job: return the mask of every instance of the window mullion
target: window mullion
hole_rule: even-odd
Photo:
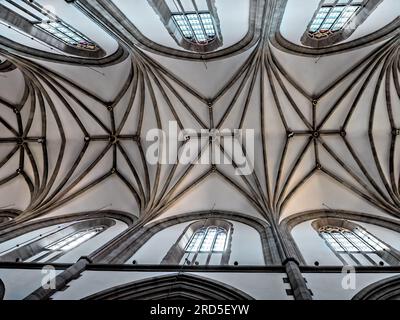
[[[44,258],[46,256],[51,253],[51,251],[46,249],[43,249],[43,250],[33,256],[28,258],[29,259],[24,260],[24,262],[37,262]]]
[[[370,239],[368,240],[373,242],[375,246],[381,248],[381,250],[379,250],[375,248],[373,248],[373,251],[378,252],[384,252],[388,254],[396,260],[399,261],[399,259],[396,255],[395,256],[391,250],[387,250],[387,247],[377,239],[374,237],[373,237],[367,233],[362,233],[363,237],[361,236],[357,234],[358,237],[362,239],[364,243],[367,243],[369,247],[374,247],[370,244],[363,238],[364,237]],[[378,256],[382,257],[378,254]]]
[[[373,238],[367,234],[363,233],[363,236],[368,238],[369,240],[375,244],[375,246],[379,247],[383,250],[381,251],[385,251],[385,249],[382,245],[378,240]],[[367,243],[370,248],[371,246],[374,250],[378,250],[370,244],[363,238],[357,234],[364,242],[365,243]]]
[[[192,258],[191,264],[193,264],[196,260],[198,255],[205,240],[208,230],[208,228],[203,232],[202,237],[202,238],[199,244],[196,249]]]
[[[203,239],[205,235],[205,234],[203,230],[201,229],[193,233],[189,240],[189,241],[185,248],[185,251],[187,254],[183,263],[184,263],[187,261],[189,261],[189,259],[188,259],[191,254],[193,254],[191,265],[193,262],[193,257],[195,257],[199,249],[201,244],[200,242],[200,245],[196,245],[201,236]],[[195,252],[194,250],[195,248]]]
[[[204,36],[205,40],[206,39],[208,38],[207,33],[204,26],[203,22],[199,13],[198,8],[195,1],[193,0],[192,1],[192,3],[194,7],[195,11],[196,14],[199,21],[199,23],[202,29]]]
[[[331,25],[329,29],[329,30],[333,32],[332,30],[334,26],[343,15],[346,11],[346,8],[349,6],[347,5],[342,6],[344,7],[344,8],[340,14]],[[348,22],[347,20],[346,24]],[[341,5],[340,7],[342,7]]]
[[[348,251],[337,238],[334,232],[330,232],[329,234],[336,242],[343,250],[344,251],[342,252],[349,253]]]
[[[353,231],[353,235],[363,242],[364,244],[365,245],[371,249],[371,252],[368,252],[372,254],[377,251],[376,250],[374,247],[373,249],[371,245],[370,245],[362,238],[357,234],[354,232]],[[369,256],[364,250],[361,250],[362,255],[371,263],[374,265],[377,265],[377,263],[370,257]]]
[[[54,255],[55,252],[59,253],[57,255],[57,256],[61,254],[60,253],[62,254],[62,252],[58,251],[47,250],[46,248],[46,252],[42,252],[44,253],[40,256],[36,258],[31,262],[35,263],[48,262],[50,262],[46,260],[50,255]]]
[[[369,249],[370,247],[371,252],[372,252],[377,250],[374,248],[361,237],[357,234],[358,233],[353,232],[353,235],[363,242],[365,246],[366,245]]]
[[[340,246],[344,249],[344,251],[357,265],[361,265],[361,264],[351,252],[346,249],[337,238],[335,232],[332,232],[331,234],[333,238],[334,238],[336,242],[338,242]],[[344,236],[343,233],[339,233],[343,236]],[[348,241],[347,237],[344,238]],[[357,248],[356,246],[355,248]]]
[[[330,6],[330,8],[323,20],[319,26],[318,25],[318,30],[315,32],[320,32],[321,29],[320,29],[324,24],[327,19],[332,11],[334,7],[332,6]]]
[[[205,258],[204,264],[209,265],[214,253],[221,253],[223,256],[226,249],[227,241],[229,241],[228,235],[231,229],[226,230],[225,228],[219,227],[215,225],[210,226],[201,228],[194,233],[199,235],[201,230],[201,236],[195,239],[193,234],[185,248],[185,253],[193,253],[191,260],[192,265],[196,261],[201,253],[202,255],[201,261]],[[194,239],[199,244],[194,247]],[[188,257],[184,260],[188,260],[189,254]],[[217,247],[217,251],[215,251]]]
[[[182,13],[182,15],[186,22],[192,33],[192,35],[196,42],[199,43],[193,28],[188,17],[187,18],[187,13],[186,13],[182,4],[180,0],[176,0],[178,2],[178,6],[179,6]],[[175,0],[173,1],[175,2]]]
[[[219,229],[217,228],[215,233],[214,236],[209,252],[206,263],[206,265],[209,265],[209,263],[211,259],[211,257],[213,253],[215,244],[219,231]]]
[[[345,2],[341,3],[337,0],[330,4],[322,4],[319,8],[314,16],[308,29],[308,33],[312,36],[314,34],[319,34],[318,38],[322,36],[324,32],[322,31],[329,31],[333,33],[343,29],[345,25],[349,23],[349,22],[364,4],[354,4],[350,1]],[[337,13],[339,15],[334,18]],[[318,23],[319,19],[322,23]],[[331,21],[333,22],[328,22],[328,20]]]
[[[73,37],[69,35],[62,31],[61,31],[57,28],[55,29],[60,32],[64,35],[64,36],[69,38],[71,40],[75,42],[76,42],[76,40],[72,38]],[[71,32],[70,28],[69,28],[61,23],[60,25],[68,30],[68,32],[72,33],[76,33],[72,31]],[[86,41],[86,40],[82,38],[82,39]],[[80,36],[79,34],[78,36]]]
[[[195,40],[198,45],[199,43],[199,42],[196,35],[192,25],[189,19],[186,14],[186,13],[182,16],[184,16],[184,18],[186,21],[192,33],[192,35]]]
[[[343,235],[349,242],[350,243],[357,249],[359,254],[360,254],[365,258],[371,263],[374,265],[377,265],[376,262],[367,255],[364,250],[363,250],[347,236],[347,232],[344,232]],[[351,234],[357,237],[355,233],[352,231],[351,230]],[[359,263],[360,265],[362,264],[360,263]]]
[[[210,228],[209,227],[204,231],[203,236],[203,237],[196,251],[193,256],[191,264],[193,264],[196,260],[198,255],[201,251],[202,246],[206,238]]]
[[[325,237],[321,237],[323,238],[325,242],[328,246],[333,252],[342,262],[345,266],[347,264],[346,260],[344,260],[339,251],[337,251]],[[332,237],[331,233],[325,232],[323,233],[328,236],[336,242],[336,244],[342,247],[334,237]],[[345,251],[344,253],[346,253]],[[321,236],[321,233],[320,234]]]

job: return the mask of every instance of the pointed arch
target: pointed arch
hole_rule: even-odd
[[[247,294],[226,284],[213,280],[212,281],[198,276],[183,274],[174,274],[165,276],[155,277],[130,283],[125,285],[117,286],[103,291],[85,298],[83,300],[142,300],[165,299],[169,300],[174,299],[205,300],[253,300],[253,298]]]
[[[352,298],[352,300],[400,300],[400,276],[396,276],[381,280],[370,285],[363,289]]]
[[[0,278],[0,300],[3,300],[5,295],[5,286],[2,280]]]

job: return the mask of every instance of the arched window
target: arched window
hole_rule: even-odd
[[[172,16],[179,30],[182,34],[185,39],[193,43],[202,44],[206,44],[214,40],[216,36],[215,28],[211,14],[208,12],[203,12],[199,13],[193,12],[187,13],[173,13]]]
[[[339,0],[335,1],[329,0],[325,0],[314,17],[309,27],[309,36],[319,38],[327,36],[332,33],[340,30],[346,26],[361,8],[363,0]]]
[[[65,226],[54,226],[43,232],[38,235],[33,234],[31,239],[27,238],[21,243],[17,243],[12,247],[0,253],[0,261],[32,262],[37,263],[53,262],[57,260],[67,253],[70,252],[91,239],[92,239],[116,223],[113,219],[105,218],[100,218],[81,221]]]
[[[331,249],[345,265],[361,265],[370,266],[382,264],[397,265],[400,263],[399,256],[394,250],[372,235],[364,229],[350,222],[334,219],[330,219],[327,224],[323,224],[319,221],[313,223],[314,227],[318,225],[318,231],[320,235]]]
[[[322,0],[301,40],[301,42],[305,45],[313,47],[322,47],[332,45],[348,38],[355,31],[357,27],[363,23],[382,1],[383,0]]]
[[[94,227],[83,230],[77,231],[43,248],[43,250],[34,256],[27,260],[27,262],[46,262],[53,261],[84,243],[103,231],[106,227],[103,226],[99,227]]]
[[[188,243],[186,247],[185,252],[189,253],[202,252],[221,252],[225,251],[226,247],[227,231],[223,228],[213,226],[206,228],[201,228],[195,232]]]
[[[231,244],[233,229],[232,224],[224,220],[212,219],[209,219],[195,222],[188,226],[181,236],[172,247],[164,258],[161,264],[169,264],[204,265],[226,265],[229,261],[231,250]]]
[[[52,12],[34,0],[5,0],[0,3],[0,11],[5,12],[0,17],[8,23],[35,38],[48,44],[53,45],[46,36],[47,35],[69,46],[79,49],[94,51],[99,49],[97,45],[87,37],[77,30],[62,20]]]
[[[204,1],[204,3],[177,0],[169,1],[147,0],[158,16],[170,35],[171,35],[178,45],[187,50],[198,52],[210,52],[215,50],[223,45],[223,41],[220,22],[216,6],[214,1]]]
[[[92,50],[96,49],[96,45],[81,33],[76,30],[61,20],[57,19],[58,20],[50,20],[44,21],[36,25],[39,28],[43,30],[55,38],[69,45],[88,50]]]

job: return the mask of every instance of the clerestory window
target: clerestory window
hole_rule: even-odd
[[[331,46],[337,43],[345,40],[350,37],[359,26],[366,21],[371,14],[380,4],[384,0],[321,0],[319,5],[301,39],[302,44],[312,47],[318,47],[316,48]]]
[[[231,252],[233,226],[230,222],[223,220],[209,218],[209,219],[194,222],[188,226],[177,241],[171,248],[163,259],[161,264],[172,264],[176,265],[180,264],[191,265],[228,265]]]
[[[385,250],[388,248],[386,246],[374,237],[365,231],[357,228],[352,231],[343,228],[327,226],[320,229],[320,234],[331,247],[337,252],[357,252],[372,253],[378,250]]]
[[[198,230],[193,234],[186,247],[185,251],[189,253],[202,252],[202,253],[209,252],[221,252],[225,251],[226,245],[227,235],[227,231],[221,227],[211,226],[207,228],[202,228]]]
[[[351,20],[361,8],[363,1],[357,0],[339,0],[335,1],[329,0],[325,0],[316,15],[315,15],[309,28],[309,34],[314,37],[322,37],[327,36],[332,33],[340,30],[344,28]]]
[[[11,242],[10,246],[6,246],[5,250],[0,251],[0,261],[11,261],[37,263],[46,263],[56,261],[62,257],[64,260],[64,255],[69,254],[75,255],[74,250],[101,234],[116,223],[113,219],[107,218],[96,218],[65,225],[59,225],[49,226],[47,230],[43,232],[41,231],[39,235],[33,234],[25,239],[21,242]],[[87,250],[92,250],[91,245],[78,250],[88,253]]]
[[[206,44],[214,40],[216,36],[216,33],[214,23],[211,14],[206,12],[199,13],[193,12],[188,13],[183,14],[177,13],[172,14],[173,19],[177,27],[185,39],[191,42],[198,44]]]
[[[62,20],[52,12],[34,0],[5,0],[0,3],[4,10],[11,10],[18,17],[27,22],[33,29],[37,29],[50,35],[54,38],[66,44],[80,49],[84,49],[92,51],[99,49],[94,42],[77,30]],[[31,35],[35,37],[35,31]]]
[[[319,227],[318,231],[320,235],[325,241],[328,246],[345,265],[357,265],[370,266],[386,264],[391,265],[398,265],[400,261],[398,253],[361,227],[346,221],[337,220],[334,224],[324,225]]]
[[[61,239],[43,248],[41,252],[30,258],[29,261],[34,262],[43,262],[52,261],[58,258],[68,252],[76,248],[87,241],[104,231],[105,227],[101,226],[102,227],[94,227],[83,230],[76,231]]]
[[[53,21],[49,20],[49,21],[38,24],[35,26],[43,30],[59,40],[65,43],[76,47],[90,50],[94,50],[97,46],[90,41],[90,40],[67,24],[61,21]]]
[[[223,45],[223,41],[221,25],[215,1],[203,0],[189,1],[175,0],[169,1],[147,0],[151,7],[153,8],[168,32],[178,45],[186,50],[203,53],[212,52]]]

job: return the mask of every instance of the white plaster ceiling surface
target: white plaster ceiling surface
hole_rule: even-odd
[[[330,209],[395,217],[400,216],[400,151],[398,129],[400,129],[399,34],[359,48],[319,57],[295,54],[273,48],[266,31],[255,46],[244,52],[236,52],[217,59],[179,59],[167,54],[150,53],[130,43],[121,43],[131,54],[124,61],[104,66],[63,64],[19,56],[2,47],[2,55],[15,65],[15,70],[0,73],[0,208],[19,210],[17,221],[80,212],[112,209],[136,216],[145,223],[155,219],[197,211],[220,210],[243,213],[277,224],[280,219],[310,211]],[[151,144],[144,138],[151,128],[167,129],[170,121],[177,121],[179,128],[204,129],[253,129],[255,133],[255,153],[246,155],[254,169],[249,175],[235,175],[237,155],[229,147],[229,138],[221,138],[214,153],[236,160],[231,164],[202,165],[180,164],[150,164],[144,157]],[[170,35],[164,32],[151,8],[142,11],[142,18],[133,9],[137,2],[114,0],[125,14],[154,41],[174,46]],[[237,12],[227,4],[233,1],[216,1],[221,19]],[[197,158],[210,157],[212,143],[203,138]],[[237,33],[237,40],[247,31],[243,23],[237,23],[224,32]],[[308,18],[319,1],[307,1]],[[270,17],[277,15],[271,2],[265,13]],[[383,14],[369,17],[380,20],[367,25],[381,26]],[[269,30],[268,20],[263,18],[265,31]],[[181,143],[183,148],[198,138]],[[141,1],[138,7],[147,7],[147,1]],[[288,11],[292,10],[293,1],[288,1]],[[382,8],[393,1],[383,0]],[[57,14],[64,17],[62,9]]]

